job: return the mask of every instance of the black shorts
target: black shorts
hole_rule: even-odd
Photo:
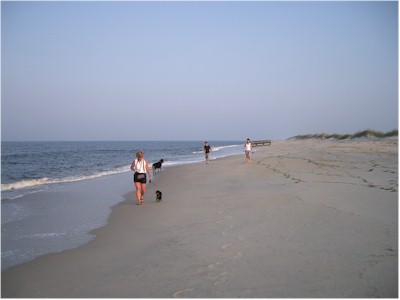
[[[147,180],[146,174],[144,173],[136,173],[138,172],[134,173],[134,182],[138,182],[144,184],[146,184]]]

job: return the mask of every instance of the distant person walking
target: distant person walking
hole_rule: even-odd
[[[147,179],[146,172],[149,176],[149,182],[151,183],[152,178],[149,169],[147,161],[144,158],[144,154],[141,150],[136,153],[136,159],[132,162],[131,166],[131,170],[135,171],[134,172],[134,182],[136,189],[136,196],[138,201],[137,204],[138,205],[142,204],[145,192],[146,192],[146,185]]]
[[[246,141],[246,142],[244,146],[244,150],[246,157],[246,163],[250,163],[251,159],[250,154],[250,152],[253,153],[252,145],[250,140],[249,137]]]
[[[209,155],[211,151],[212,151],[210,146],[209,146],[207,141],[206,140],[203,150],[204,155],[205,153],[206,164],[210,163],[209,162]]]

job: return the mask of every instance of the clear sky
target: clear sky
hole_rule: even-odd
[[[285,139],[298,134],[315,133],[352,133],[366,129],[388,131],[398,127],[398,2],[7,2],[1,1],[1,124],[2,140],[206,140]]]

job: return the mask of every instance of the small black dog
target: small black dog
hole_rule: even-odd
[[[162,162],[163,164],[164,160],[162,158],[159,162],[155,163],[152,165],[153,173],[154,173],[158,168],[160,172],[161,170]]]
[[[156,193],[156,200],[157,202],[161,202],[162,200],[162,192],[158,190],[154,193]]]

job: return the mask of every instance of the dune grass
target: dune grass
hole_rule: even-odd
[[[295,140],[316,139],[331,139],[340,140],[360,138],[381,138],[398,136],[398,129],[394,129],[391,131],[384,133],[384,132],[367,129],[367,130],[360,131],[353,134],[333,134],[323,133],[313,134],[299,135],[289,138],[291,140]]]

